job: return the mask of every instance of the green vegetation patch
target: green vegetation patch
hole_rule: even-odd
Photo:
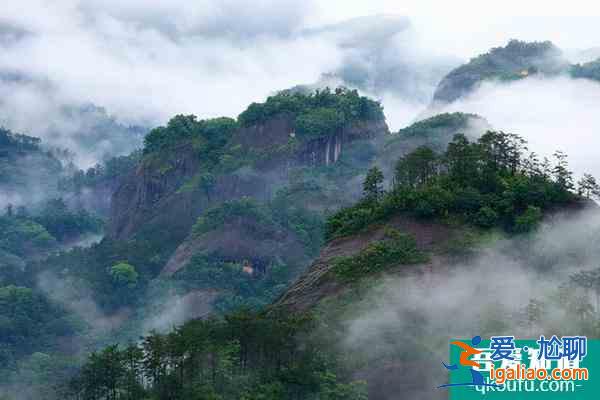
[[[384,192],[382,173],[375,168],[369,171],[363,185],[364,197],[357,204],[341,210],[329,217],[326,226],[326,236],[330,238],[349,235],[360,231],[372,224],[381,222],[401,212],[409,213],[418,218],[443,220],[452,215],[460,216],[466,222],[484,228],[500,228],[512,233],[526,233],[535,230],[541,221],[545,211],[577,202],[584,198],[600,194],[600,187],[592,177],[587,175],[579,182],[577,192],[565,153],[555,152],[553,165],[548,159],[540,160],[533,152],[525,156],[526,141],[517,135],[500,132],[489,131],[476,141],[471,143],[464,135],[456,135],[443,154],[439,154],[426,147],[421,147],[399,159],[396,164],[392,187]]]
[[[278,114],[287,113],[294,116],[297,133],[300,137],[314,138],[333,132],[350,122],[360,120],[366,121],[379,120],[384,120],[383,109],[379,103],[359,95],[357,91],[344,88],[338,88],[333,91],[328,88],[308,94],[294,91],[283,91],[274,96],[270,96],[264,103],[253,103],[243,112],[239,115],[238,120],[242,126],[249,126],[261,123]]]
[[[346,280],[355,280],[378,273],[396,265],[402,265],[426,262],[428,259],[427,255],[418,250],[415,239],[410,235],[401,233],[391,228],[387,228],[385,234],[385,239],[371,243],[357,255],[346,257],[337,258],[334,262],[333,271],[336,276]]]
[[[291,399],[366,400],[366,388],[364,383],[338,373],[338,355],[321,347],[313,336],[314,328],[313,319],[307,316],[279,315],[270,316],[243,310],[221,318],[191,320],[168,334],[151,333],[139,343],[126,347],[110,346],[100,352],[92,353],[81,370],[65,389],[68,398],[112,398],[112,394],[119,393],[119,397],[141,399],[221,399],[226,400]]]
[[[457,129],[464,129],[468,126],[470,119],[477,119],[484,120],[479,115],[467,113],[455,112],[453,113],[446,113],[438,114],[432,117],[416,122],[405,128],[399,130],[398,134],[407,137],[425,137],[436,136],[440,133],[444,133],[447,131],[454,131]],[[393,138],[400,139],[399,137],[395,137]]]
[[[237,122],[233,119],[224,117],[204,120],[198,120],[196,116],[192,115],[177,115],[170,120],[167,125],[155,128],[144,138],[144,154],[148,154],[170,149],[186,140],[193,141],[194,149],[214,163],[218,162],[219,150],[222,149],[238,126]]]
[[[226,201],[216,207],[209,209],[197,220],[192,229],[194,235],[199,235],[214,230],[223,226],[226,222],[234,220],[241,217],[245,217],[250,218],[257,222],[261,226],[274,226],[275,222],[264,208],[249,198],[245,197],[237,200]]]

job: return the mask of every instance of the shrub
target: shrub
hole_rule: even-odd
[[[222,226],[228,221],[232,220],[238,217],[249,217],[265,224],[274,224],[270,216],[263,207],[259,206],[255,201],[247,197],[236,200],[227,201],[218,206],[210,209],[201,216],[194,225],[192,230],[195,235],[199,235],[218,228]]]
[[[139,276],[134,266],[131,265],[125,262],[121,262],[111,267],[109,272],[114,283],[118,285],[125,285],[131,288],[135,287],[137,285],[138,277]]]
[[[460,212],[476,212],[481,208],[482,202],[482,196],[480,192],[476,189],[471,187],[465,188],[460,188],[454,192],[455,201],[454,202],[454,210]]]
[[[376,203],[361,202],[354,206],[341,210],[329,218],[328,219],[326,225],[326,237],[329,239],[336,237],[345,236],[360,231],[378,219],[379,211]]]

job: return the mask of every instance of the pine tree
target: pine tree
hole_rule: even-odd
[[[588,174],[584,174],[582,178],[578,182],[578,194],[585,197],[590,199],[594,197],[600,197],[600,186],[592,175]]]
[[[573,184],[573,179],[572,172],[568,168],[568,156],[564,152],[560,151],[556,151],[553,155],[556,160],[556,164],[553,169],[553,173],[555,180],[559,187],[565,190],[572,190],[574,185]]]

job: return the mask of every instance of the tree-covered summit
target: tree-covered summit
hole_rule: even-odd
[[[481,81],[490,80],[511,81],[525,78],[538,73],[549,74],[556,74],[568,71],[568,63],[562,56],[562,52],[549,41],[539,42],[526,42],[512,39],[506,46],[493,48],[488,52],[473,58],[467,63],[451,71],[440,83],[434,94],[434,102],[451,102],[473,90]]]
[[[293,119],[292,125],[298,138],[310,139],[333,133],[353,122],[360,121],[384,121],[383,107],[377,102],[361,95],[356,91],[341,87],[332,91],[328,88],[308,93],[292,90],[284,90],[273,96],[268,97],[264,103],[253,103],[239,115],[237,120],[225,117],[209,119],[199,119],[193,115],[178,115],[169,120],[167,124],[151,130],[144,140],[144,154],[154,153],[174,147],[182,142],[191,140],[195,148],[204,155],[211,154],[215,156],[214,163],[221,156],[230,139],[239,127],[246,127],[260,123],[281,114],[289,114]]]
[[[469,123],[471,119],[477,119],[482,120],[484,119],[475,114],[470,113],[452,112],[454,113],[442,113],[416,122],[407,127],[403,128],[398,131],[398,134],[407,137],[411,137],[436,136],[439,131],[447,132],[456,129],[464,129]]]
[[[177,115],[169,120],[166,126],[160,126],[151,130],[146,136],[144,140],[144,154],[148,154],[172,147],[186,140],[192,140],[195,146],[208,153],[212,151],[223,147],[227,142],[238,125],[235,120],[230,118],[225,117],[203,120],[199,120],[195,115]]]
[[[444,153],[439,153],[426,146],[422,146],[399,159],[396,164],[391,188],[384,194],[381,177],[375,184],[366,185],[364,199],[354,206],[341,210],[329,218],[326,229],[328,237],[343,236],[354,233],[374,223],[385,220],[400,212],[409,212],[420,218],[438,218],[457,217],[465,222],[486,228],[499,227],[514,233],[527,232],[533,230],[541,220],[545,211],[569,205],[587,196],[600,195],[600,190],[594,179],[587,175],[579,182],[579,190],[575,191],[575,184],[572,172],[568,169],[567,156],[558,150],[554,155],[554,164],[546,158],[541,160],[535,153],[527,153],[527,142],[518,135],[501,132],[489,131],[476,141],[472,142],[464,135],[457,134]],[[373,176],[377,173],[371,171],[368,177]]]
[[[273,96],[268,97],[264,103],[253,103],[243,112],[239,115],[238,120],[243,127],[263,122],[267,119],[281,113],[290,113],[295,117],[296,134],[316,137],[334,131],[353,121],[362,120],[368,121],[384,119],[383,108],[378,102],[362,96],[355,90],[340,87],[334,90],[327,88],[307,94],[296,90],[284,90]]]

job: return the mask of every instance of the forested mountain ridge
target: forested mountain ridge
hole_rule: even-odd
[[[40,10],[33,0],[0,6],[0,400],[447,400],[455,394],[444,387],[453,382],[454,338],[509,336],[517,340],[551,336],[600,338],[600,182],[591,174],[600,174],[600,114],[593,112],[600,98],[600,47],[594,47],[594,18],[482,16],[476,20],[451,2],[446,6],[453,19],[396,15],[391,0],[368,5],[379,15],[359,16],[361,10],[332,2],[231,1],[168,2],[62,1]],[[593,396],[596,387],[577,385],[573,397]]]
[[[224,200],[248,196],[264,200],[293,167],[327,165],[338,160],[346,146],[358,139],[369,139],[387,134],[388,129],[379,105],[351,91],[340,90],[335,93],[326,90],[309,95],[283,92],[270,98],[263,104],[252,104],[236,120],[225,118],[198,121],[192,116],[179,116],[172,119],[167,126],[155,129],[146,137],[145,156],[140,168],[114,193],[108,233],[110,237],[123,239],[131,237],[144,226],[151,224],[172,226],[173,235],[180,231],[186,235],[194,220],[209,206]],[[161,209],[182,213],[167,220],[160,218],[165,214]]]
[[[485,255],[486,249],[497,246],[512,250],[512,256],[530,261],[532,269],[551,270],[574,256],[569,253],[556,257],[549,263],[530,251],[536,234],[546,224],[560,224],[555,216],[566,211],[572,219],[589,211],[598,214],[598,209],[587,197],[600,192],[598,185],[590,178],[581,179],[577,191],[563,154],[557,152],[554,164],[539,160],[532,154],[525,154],[526,143],[516,135],[490,131],[471,142],[463,135],[456,135],[443,154],[422,146],[398,159],[390,188],[383,187],[384,177],[376,167],[370,170],[363,182],[363,198],[353,206],[339,210],[328,218],[324,233],[329,241],[314,264],[264,312],[237,312],[224,318],[192,321],[167,335],[151,334],[139,345],[126,348],[111,347],[93,355],[68,390],[77,397],[114,390],[124,394],[154,395],[160,398],[187,398],[198,390],[228,399],[240,397],[310,399],[315,398],[388,399],[425,393],[431,398],[442,396],[429,379],[444,380],[443,373],[436,370],[426,381],[414,381],[410,368],[434,368],[430,357],[438,332],[429,332],[410,309],[403,315],[413,336],[400,333],[392,339],[384,329],[378,343],[346,354],[345,344],[352,335],[347,331],[349,321],[381,299],[366,295],[391,279],[444,291],[444,281],[463,265]],[[265,221],[266,215],[255,205],[226,204],[225,210],[214,209],[196,223],[193,234],[201,236],[220,226],[220,218],[231,215],[234,221]],[[210,259],[197,258],[186,270],[200,273],[210,265]],[[101,368],[113,368],[115,372],[111,379],[99,383],[94,377]],[[577,325],[591,334],[596,328],[582,320]],[[504,329],[495,319],[483,329]],[[317,354],[325,355],[327,362],[322,364]],[[263,228],[251,226],[255,236]],[[534,323],[523,316],[524,325]],[[192,363],[185,354],[194,354]],[[275,220],[266,225],[276,226]],[[568,302],[561,307],[574,306]]]
[[[2,201],[3,208],[11,201],[18,201],[21,196],[34,197],[32,191],[41,192],[55,190],[55,186],[62,170],[61,162],[50,151],[44,150],[40,147],[41,140],[35,137],[14,133],[6,129],[0,129],[0,193],[6,196],[6,200]],[[45,186],[33,188],[34,184],[40,183]]]
[[[242,306],[260,309],[276,297],[318,252],[322,240],[323,212],[353,202],[354,181],[374,159],[376,142],[389,133],[379,104],[347,89],[327,90],[309,94],[281,93],[260,104],[253,104],[236,120],[229,118],[199,120],[193,116],[176,116],[164,127],[160,127],[147,134],[142,151],[66,177],[59,183],[62,189],[81,197],[90,188],[118,186],[112,201],[113,212],[109,221],[107,238],[86,248],[74,248],[20,266],[15,276],[7,274],[3,285],[26,289],[71,317],[66,332],[45,331],[42,337],[19,328],[12,334],[50,344],[43,355],[59,368],[77,363],[71,358],[84,348],[94,348],[102,343],[130,340],[154,326],[162,330],[173,324],[211,312],[228,312]],[[10,341],[6,355],[6,369],[2,383],[6,387],[25,378],[29,362],[39,362],[39,356],[15,351],[16,342]],[[164,269],[168,259],[179,245],[190,248],[189,257],[175,270]],[[41,386],[32,386],[31,397],[54,381],[35,375]],[[134,222],[128,230],[117,224],[115,215]],[[42,370],[52,370],[52,365],[45,365]],[[44,350],[36,346],[32,351]]]
[[[493,127],[480,115],[459,112],[438,114],[416,121],[408,126],[401,129],[396,133],[388,136],[384,142],[378,155],[378,164],[386,174],[391,175],[399,155],[407,154],[422,146],[426,146],[438,152],[443,152],[448,144],[456,134],[461,133],[470,138],[477,138]]]
[[[475,91],[481,83],[488,81],[507,82],[535,77],[547,77],[568,76],[574,78],[583,78],[597,81],[599,77],[598,70],[598,60],[582,64],[570,64],[567,59],[563,56],[562,51],[549,41],[541,42],[527,42],[516,40],[510,40],[506,46],[493,48],[488,52],[473,58],[467,63],[456,68],[446,75],[437,86],[433,96],[432,104],[434,108],[457,100]]]
[[[466,287],[471,275],[483,269],[490,280],[502,278],[504,271],[482,266],[481,263],[496,263],[497,253],[523,264],[520,274],[536,273],[562,276],[558,292],[564,293],[560,307],[566,314],[577,301],[565,294],[583,284],[582,277],[596,276],[599,271],[583,271],[564,277],[566,265],[581,265],[590,261],[575,250],[556,250],[554,256],[540,256],[539,243],[548,239],[544,236],[565,230],[565,221],[600,218],[600,208],[588,197],[600,195],[600,188],[590,176],[579,181],[577,191],[563,156],[558,152],[554,166],[525,155],[525,143],[519,136],[489,131],[473,143],[457,134],[442,154],[422,146],[398,159],[390,188],[384,189],[382,173],[372,168],[364,182],[364,198],[354,206],[340,210],[328,218],[326,229],[328,240],[318,258],[267,310],[267,314],[313,315],[334,348],[341,352],[350,350],[344,344],[354,335],[364,335],[364,350],[353,341],[353,355],[345,366],[367,381],[369,399],[393,399],[401,392],[403,398],[426,394],[427,398],[446,398],[434,389],[434,379],[443,380],[444,376],[427,357],[414,356],[415,347],[427,353],[436,348],[435,338],[446,334],[431,330],[429,325],[437,323],[426,319],[430,300],[419,297],[424,293],[445,303],[453,290],[479,291]],[[547,292],[542,299],[529,299],[530,304],[517,304],[514,309],[499,311],[503,306],[486,304],[500,299],[489,297],[490,281],[480,280],[483,293],[481,312],[491,309],[490,321],[477,328],[492,332],[556,323],[545,320],[547,314],[531,316],[532,307],[545,307],[555,301]],[[576,237],[577,249],[587,249],[600,235],[597,229]],[[596,324],[583,319],[571,322],[592,336],[600,334]],[[415,381],[412,368],[431,368],[436,378]],[[454,324],[444,319],[439,324],[457,332],[464,330],[460,323]],[[501,324],[500,319],[507,313],[520,322]],[[593,296],[586,296],[584,302],[592,308]],[[361,334],[349,327],[353,323],[359,324]],[[363,326],[360,319],[366,319],[368,326]]]
[[[599,192],[599,187],[592,178],[583,178],[576,193],[571,172],[567,168],[565,154],[556,153],[556,165],[552,166],[548,160],[540,161],[535,154],[525,157],[526,142],[518,136],[501,132],[489,131],[472,143],[463,135],[455,135],[444,153],[437,153],[429,147],[422,146],[398,159],[393,174],[392,185],[386,192],[383,187],[383,175],[374,167],[364,182],[364,198],[354,206],[340,210],[328,218],[325,234],[330,240],[319,258],[307,272],[275,303],[275,307],[285,307],[302,311],[312,307],[342,283],[359,279],[402,264],[402,257],[393,257],[386,261],[386,243],[393,243],[396,238],[395,230],[412,238],[406,253],[410,257],[408,250],[435,252],[446,251],[449,242],[458,241],[473,233],[468,230],[482,230],[474,236],[485,236],[484,230],[501,229],[511,236],[535,231],[542,221],[557,212],[600,211],[594,202],[587,197]],[[342,259],[351,260],[355,258],[356,264],[343,265]],[[379,253],[383,259],[378,263]],[[469,246],[468,240],[462,245]]]
[[[149,327],[164,331],[168,326],[185,322],[187,318],[226,315],[205,321],[195,321],[170,334],[153,333],[139,347],[110,347],[94,356],[66,391],[86,397],[116,391],[163,397],[191,396],[198,391],[238,399],[242,393],[297,398],[363,398],[367,389],[372,398],[388,398],[377,392],[379,370],[368,356],[359,366],[340,357],[337,346],[343,342],[343,323],[335,315],[344,316],[355,301],[355,287],[390,277],[436,276],[452,269],[448,266],[494,235],[526,235],[537,230],[546,215],[564,208],[579,209],[598,188],[592,178],[582,181],[577,194],[563,154],[557,152],[555,165],[525,153],[525,143],[519,136],[486,130],[490,126],[479,116],[458,113],[437,115],[389,135],[379,104],[344,89],[309,94],[281,93],[260,104],[252,105],[236,120],[227,117],[201,121],[192,116],[179,116],[148,134],[142,152],[72,177],[62,185],[74,189],[117,177],[108,237],[97,244],[60,253],[45,260],[28,263],[24,271],[42,278],[50,292],[22,292],[36,283],[22,279],[23,271],[5,278],[7,300],[30,296],[49,305],[60,318],[70,318],[67,331],[54,331],[41,337],[17,330],[12,334],[48,343],[49,354],[10,353],[6,382],[18,381],[31,362],[58,358],[57,368],[74,368],[77,363],[63,358],[60,341],[72,342],[66,353],[73,356],[83,348],[97,348],[98,344],[131,340]],[[115,368],[114,380],[94,380],[100,368]],[[186,351],[193,351],[202,362],[191,365],[181,358]],[[331,337],[322,336],[323,320],[334,323]],[[241,308],[262,310],[275,300],[267,313],[246,310],[234,316],[230,313]],[[156,364],[144,364],[144,350],[156,355]],[[93,304],[91,316],[73,310],[71,304],[86,310]],[[197,337],[205,337],[203,347],[191,349]],[[202,374],[202,388],[189,380]],[[393,372],[397,358],[383,364]],[[116,216],[124,216],[125,225],[115,225]],[[56,285],[69,289],[56,297]],[[249,337],[254,330],[273,334]],[[383,165],[389,188],[381,171],[372,165]],[[171,375],[169,364],[183,375]],[[355,382],[358,377],[367,379],[368,385]],[[306,266],[316,257],[313,267],[304,273]],[[43,388],[49,382],[36,375]],[[200,365],[219,359],[207,369]],[[303,376],[292,384],[290,376]],[[276,364],[263,361],[280,358]],[[319,254],[325,238],[329,242]]]
[[[102,227],[102,221],[82,207],[71,207],[61,198],[74,199],[74,192],[61,187],[61,182],[66,179],[69,173],[59,158],[60,149],[52,150],[44,149],[40,139],[17,133],[4,129],[0,129],[0,205],[5,213],[0,218],[0,264],[7,269],[0,273],[0,282],[4,280],[3,276],[10,273],[6,270],[23,268],[24,263],[28,260],[44,259],[52,252],[89,234],[99,234]]]
[[[33,225],[16,212],[1,219],[4,243],[16,243],[9,234],[16,226],[41,237],[89,228],[87,215],[72,212],[91,205],[85,196],[112,192],[105,239],[88,247],[47,253],[33,260],[16,260],[10,252],[11,267],[1,275],[7,307],[1,311],[9,319],[21,313],[24,323],[9,330],[3,386],[31,378],[31,398],[57,382],[46,377],[62,370],[77,377],[61,388],[71,395],[87,398],[122,397],[192,398],[209,394],[225,399],[252,398],[362,398],[387,399],[378,382],[391,374],[401,374],[409,385],[410,372],[396,369],[407,360],[395,355],[383,363],[384,374],[371,355],[357,354],[359,360],[347,360],[339,351],[346,338],[343,318],[364,307],[360,296],[385,279],[438,281],[452,272],[458,260],[469,260],[500,241],[534,236],[554,214],[568,209],[580,214],[599,191],[594,179],[586,175],[577,188],[563,153],[556,153],[554,163],[526,153],[526,143],[518,136],[495,131],[480,115],[457,113],[434,115],[390,134],[380,104],[348,89],[309,91],[287,90],[251,105],[235,119],[226,117],[202,120],[192,115],[179,115],[145,135],[143,150],[116,158],[84,171],[71,171],[58,184],[67,201],[49,203],[48,211],[32,217]],[[94,355],[77,376],[78,356],[109,344],[130,342],[147,333],[146,342],[126,347],[112,346]],[[34,313],[32,304],[61,320],[63,331]],[[192,318],[209,318],[188,323],[168,334],[170,328]],[[115,372],[105,379],[96,379],[105,368]],[[19,339],[29,344],[25,352],[18,349]],[[102,211],[108,200],[91,207]],[[322,335],[329,323],[333,335]],[[30,376],[31,363],[40,371]],[[422,366],[423,359],[410,361]],[[189,363],[188,351],[196,361]]]
[[[390,134],[380,104],[348,89],[341,88],[307,93],[283,91],[261,103],[251,104],[237,119],[223,118],[200,120],[193,116],[175,116],[166,126],[155,129],[146,137],[143,157],[139,165],[114,193],[107,242],[125,241],[141,243],[157,250],[146,257],[153,270],[162,264],[161,279],[178,282],[200,294],[219,290],[218,309],[233,309],[239,302],[262,306],[280,292],[291,277],[296,276],[317,253],[321,243],[323,212],[352,202],[358,192],[352,183],[374,159],[376,145]],[[240,272],[242,264],[249,274]]]

